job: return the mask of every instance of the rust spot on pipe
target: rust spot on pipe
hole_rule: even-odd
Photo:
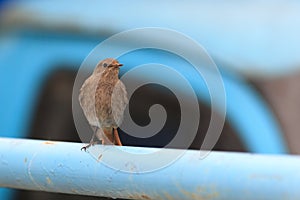
[[[148,196],[149,195],[144,194],[135,194],[127,196],[131,199],[137,199],[146,200],[150,200],[153,199]]]
[[[215,198],[219,197],[219,193],[217,191],[211,190],[210,190],[211,192],[209,193],[205,192],[205,189],[201,187],[197,187],[197,189],[193,191],[188,191],[180,186],[181,185],[177,185],[177,186],[179,190],[187,199],[196,200],[204,200],[217,199]]]
[[[56,142],[46,141],[44,142],[43,143],[43,144],[50,145],[54,145],[55,143]]]
[[[148,200],[152,199],[150,197],[144,194],[142,194],[141,197],[143,199]]]

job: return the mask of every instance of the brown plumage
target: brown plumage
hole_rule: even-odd
[[[80,104],[89,123],[93,129],[94,133],[93,137],[88,145],[82,148],[84,150],[97,142],[97,139],[102,141],[102,144],[109,144],[122,145],[117,130],[122,121],[125,108],[128,103],[127,93],[124,84],[120,81],[118,77],[119,71],[119,67],[123,65],[113,58],[107,58],[98,63],[92,75],[85,81],[80,90],[79,99]]]

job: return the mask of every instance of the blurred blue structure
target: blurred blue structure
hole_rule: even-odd
[[[1,109],[1,124],[0,131],[2,136],[11,137],[26,137],[32,112],[41,87],[47,76],[63,63],[67,63],[76,70],[81,62],[84,58],[100,40],[78,40],[62,36],[60,39],[55,37],[51,39],[51,34],[48,39],[44,34],[42,38],[34,33],[27,33],[21,32],[15,35],[6,36],[15,38],[5,38],[6,41],[18,39],[19,40],[10,51],[4,51],[1,53],[0,62],[3,63],[1,69],[1,83],[3,94]],[[239,134],[249,151],[260,153],[280,153],[287,152],[278,126],[268,107],[256,92],[240,77],[231,75],[230,76],[224,75],[223,77],[227,99],[227,112],[233,126],[237,129]],[[139,62],[143,63],[151,56],[143,55],[136,56],[133,54],[126,57],[127,60],[121,60],[122,63],[136,64]],[[201,84],[198,80],[189,75],[192,84],[200,91],[206,91],[205,85]],[[201,99],[209,99],[208,93],[201,93],[206,96]],[[10,66],[18,66],[17,69]],[[164,58],[160,58],[162,63]],[[259,138],[255,135],[259,133]],[[244,110],[248,110],[246,114]]]
[[[2,23],[10,29],[2,32],[0,39],[0,89],[1,93],[0,108],[0,136],[5,137],[26,137],[32,116],[33,109],[42,86],[47,77],[55,70],[62,65],[77,70],[84,58],[95,46],[109,35],[126,29],[147,26],[160,26],[166,28],[172,28],[188,35],[203,45],[218,63],[222,71],[227,97],[227,114],[231,124],[238,132],[240,137],[249,151],[257,153],[286,153],[287,149],[279,126],[269,107],[256,91],[250,86],[244,78],[244,74],[264,76],[280,74],[288,68],[294,71],[300,61],[299,54],[299,29],[293,24],[299,24],[299,4],[293,1],[281,2],[291,9],[284,19],[284,23],[280,21],[270,29],[264,25],[271,20],[266,16],[261,18],[264,12],[275,14],[276,8],[269,8],[269,3],[265,2],[258,5],[246,5],[247,9],[239,9],[240,3],[234,1],[225,5],[216,5],[194,1],[187,5],[189,9],[183,10],[181,3],[166,2],[163,6],[147,2],[135,2],[143,16],[136,17],[135,9],[126,2],[112,1],[103,7],[100,3],[94,5],[86,5],[86,1],[56,1],[60,4],[59,8],[53,1],[33,2],[19,1],[11,9],[2,14]],[[122,62],[132,64],[147,61],[147,55],[136,57],[128,55]],[[171,9],[165,4],[172,5],[172,12],[179,17],[173,19],[163,16],[168,10],[160,11],[164,9]],[[79,32],[73,35],[64,33],[67,29],[72,31],[72,27]],[[200,91],[199,84],[191,77],[191,84]],[[199,97],[205,101],[208,94],[198,93]],[[45,32],[49,29],[59,29],[54,31]],[[87,6],[85,12],[81,12],[84,6]],[[0,193],[0,198],[4,197],[5,193]],[[277,34],[272,34],[274,30],[278,30]],[[65,5],[69,10],[62,10]],[[221,19],[224,14],[228,18]],[[27,28],[31,25],[36,28]],[[263,8],[257,11],[257,7]],[[21,23],[14,21],[19,19]],[[274,47],[269,49],[270,44]],[[276,6],[281,7],[280,3]]]
[[[22,139],[0,138],[0,155],[2,160],[0,164],[0,186],[10,187],[23,189],[85,195],[132,199],[180,199],[184,200],[197,199],[225,200],[230,199],[268,199],[272,200],[291,199],[300,199],[300,193],[299,187],[300,181],[300,176],[299,172],[300,164],[299,156],[265,155],[259,155],[244,153],[212,152],[205,158],[201,160],[199,151],[189,150],[144,148],[138,147],[111,147],[99,145],[97,151],[101,156],[96,155],[95,159],[86,152],[81,151],[82,144],[78,143],[58,142]],[[151,166],[155,163],[160,163],[159,159],[152,160],[148,159],[133,159],[133,154],[150,154],[157,151],[166,156],[181,153],[180,157],[174,162],[169,163],[158,170],[144,173],[142,165]],[[115,163],[113,167],[128,171],[116,170],[108,165],[105,161],[110,160]],[[126,155],[122,151],[131,153]],[[11,150],[6,152],[7,148]]]
[[[158,1],[144,2],[136,0],[130,2],[126,1],[111,0],[110,2],[95,1],[87,5],[85,0],[79,0],[75,3],[71,0],[34,1],[18,0],[6,14],[3,20],[11,27],[36,27],[54,30],[64,30],[95,34],[103,33],[111,34],[130,29],[145,27],[160,27],[173,29],[183,33],[196,40],[207,49],[214,58],[228,64],[226,67],[247,75],[262,76],[268,76],[281,75],[299,69],[299,49],[300,19],[299,14],[300,6],[299,2],[291,0],[274,2],[270,0],[263,1],[255,0],[248,2],[231,1],[227,2],[200,2],[196,0],[192,0],[187,3],[179,1],[167,0],[163,2]]]

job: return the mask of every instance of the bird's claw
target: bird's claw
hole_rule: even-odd
[[[83,149],[86,153],[87,147],[86,148],[85,146],[81,148],[81,152]]]

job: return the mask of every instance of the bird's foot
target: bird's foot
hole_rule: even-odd
[[[87,145],[81,148],[81,152],[83,149],[86,153],[87,148],[88,148],[92,145],[88,144],[90,145]]]
[[[85,151],[90,147],[98,143],[98,141],[95,141],[91,142],[87,145],[81,148],[81,152],[83,149]]]

